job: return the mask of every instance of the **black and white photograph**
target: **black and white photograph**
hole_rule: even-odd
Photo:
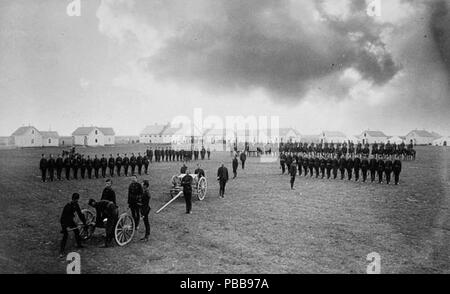
[[[263,278],[275,274],[450,274],[450,0],[0,0],[0,274],[177,274],[176,288],[214,291],[220,289],[275,288],[272,280]],[[217,278],[241,274],[243,279]],[[209,281],[202,276],[211,274],[217,277]]]

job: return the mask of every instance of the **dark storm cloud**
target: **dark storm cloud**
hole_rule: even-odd
[[[432,33],[432,36],[443,63],[445,66],[448,74],[450,75],[450,5],[448,0],[441,0],[437,1],[432,1],[430,5],[431,12],[430,17],[430,29]]]
[[[373,22],[371,18],[365,14],[365,7],[353,0],[350,8],[352,12],[351,17],[344,19],[328,16],[321,7],[320,3],[314,4],[323,21],[315,22],[312,17],[314,7],[304,8],[312,11],[301,11],[298,18],[293,16],[289,1],[264,0],[232,1],[228,0],[220,2],[221,18],[216,21],[199,20],[186,22],[158,53],[141,61],[156,78],[199,84],[208,89],[224,90],[264,88],[272,97],[280,99],[299,100],[310,87],[311,82],[332,76],[348,68],[356,68],[364,78],[377,84],[384,84],[394,76],[399,68],[385,49],[379,35],[381,27]],[[336,80],[336,88],[341,88]]]

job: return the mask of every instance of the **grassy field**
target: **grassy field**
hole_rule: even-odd
[[[153,163],[150,167],[150,175],[138,178],[150,180],[152,198],[151,235],[148,243],[139,241],[144,229],[141,224],[139,233],[131,243],[124,247],[101,248],[103,230],[97,230],[94,238],[85,243],[86,248],[79,251],[83,273],[365,273],[368,262],[365,257],[372,251],[381,254],[381,273],[450,273],[450,222],[449,218],[450,196],[449,176],[450,150],[439,147],[418,147],[416,161],[404,162],[400,186],[297,177],[295,191],[290,190],[288,176],[281,176],[278,163],[261,163],[257,158],[249,158],[245,170],[238,169],[238,178],[228,182],[226,198],[218,198],[218,184],[214,179],[220,160],[225,161],[231,174],[231,161],[228,153],[213,153],[211,160],[200,161],[207,173],[209,188],[206,200],[193,202],[193,214],[186,216],[184,200],[180,198],[160,214],[154,214],[169,199],[170,177],[179,172],[180,163]],[[61,210],[73,192],[81,193],[81,206],[86,208],[88,198],[99,198],[104,185],[103,179],[41,183],[38,162],[41,153],[59,153],[61,149],[40,149],[0,150],[0,273],[65,273],[66,261],[57,257],[61,237],[59,222]],[[144,148],[139,146],[79,149],[81,153],[89,154],[142,152]],[[130,178],[115,177],[113,187],[116,191],[121,212],[126,211],[126,193]],[[75,250],[72,233],[69,239],[67,251]]]

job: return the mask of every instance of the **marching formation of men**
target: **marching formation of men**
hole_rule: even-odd
[[[388,185],[391,181],[391,176],[394,175],[394,182],[397,186],[399,182],[399,178],[402,168],[402,163],[398,155],[370,155],[368,156],[359,154],[357,155],[351,154],[341,155],[333,154],[303,153],[281,152],[280,157],[280,167],[283,174],[288,173],[291,177],[291,189],[294,189],[294,184],[296,175],[303,176],[301,175],[324,179],[345,179],[359,181],[361,176],[362,182],[367,182],[369,175],[371,183],[377,180],[381,184],[384,179]]]
[[[357,143],[356,146],[353,142],[343,143],[327,143],[319,144],[311,143],[312,144],[292,142],[294,143],[281,143],[279,147],[280,152],[288,153],[290,152],[298,154],[299,153],[305,153],[324,156],[326,155],[331,156],[333,155],[338,157],[350,155],[361,155],[367,157],[370,155],[376,156],[395,156],[400,159],[407,159],[414,160],[416,153],[411,142],[406,147],[405,143],[398,144],[394,143],[374,143],[370,145],[368,144]]]
[[[143,154],[139,153],[131,153],[130,157],[127,153],[122,155],[118,153],[115,157],[111,153],[108,158],[103,153],[101,157],[79,154],[69,154],[65,153],[54,158],[52,154],[47,157],[43,153],[40,162],[39,167],[41,171],[41,177],[43,182],[47,181],[62,180],[64,174],[66,180],[75,179],[90,179],[94,177],[98,179],[100,176],[104,178],[108,176],[111,177],[125,175],[125,176],[137,174],[148,174],[148,170],[150,163],[155,162],[202,160],[206,158],[210,159],[211,152],[203,147],[201,150],[176,150],[169,148],[165,148],[147,149]]]

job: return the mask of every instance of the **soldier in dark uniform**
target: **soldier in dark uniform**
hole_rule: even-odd
[[[239,165],[238,161],[237,156],[234,156],[232,162],[233,178],[233,179],[237,177],[237,170]]]
[[[346,156],[342,155],[339,160],[339,168],[341,176],[341,180],[344,180],[345,174],[345,170],[347,166],[347,161]]]
[[[82,155],[81,158],[80,164],[81,178],[83,179],[85,178],[86,168],[86,158],[85,160],[84,155]]]
[[[138,168],[138,172],[140,176],[142,173],[143,159],[140,153],[138,153],[138,156],[136,160],[136,164]]]
[[[286,154],[285,156],[284,152],[283,151],[280,155],[280,164],[282,172],[283,175],[285,172]]]
[[[135,222],[135,228],[137,229],[139,225],[140,215],[140,208],[139,206],[142,198],[143,190],[141,184],[137,182],[137,178],[134,174],[134,176],[132,176],[132,182],[129,186],[128,193],[128,204],[131,211],[132,216]]]
[[[197,164],[197,168],[195,169],[194,174],[198,175],[199,178],[204,177],[205,177],[205,171],[202,169],[200,164]]]
[[[64,164],[65,174],[66,180],[70,180],[70,171],[71,167],[70,158],[67,154],[67,157],[66,155],[63,162]]]
[[[365,154],[361,161],[361,166],[363,182],[366,182],[367,178],[367,174],[369,167],[369,162],[366,155]]]
[[[102,215],[103,218],[107,219],[105,226],[105,230],[106,232],[104,248],[108,247],[114,238],[114,229],[119,217],[118,210],[117,206],[113,202],[106,200],[95,201],[94,199],[90,199],[88,203],[91,207],[95,208],[97,215]]]
[[[382,183],[384,170],[385,170],[385,164],[383,159],[381,157],[378,161],[378,165],[377,169],[378,173],[379,183]],[[380,150],[381,152],[381,147]]]
[[[386,183],[389,184],[391,179],[391,176],[393,168],[393,163],[391,159],[391,155],[388,155],[387,160],[385,162],[385,167],[384,174],[385,172]]]
[[[355,152],[355,150],[354,143],[352,142],[349,143],[349,147],[348,152],[350,156],[351,154],[352,162],[353,160],[353,156]]]
[[[221,168],[220,166],[217,173],[217,179],[219,182],[220,189],[219,190],[219,196],[223,198],[224,198],[225,191],[225,187],[228,180],[229,179],[228,174],[228,170],[224,165],[222,162]]]
[[[327,177],[327,179],[330,179],[331,175],[331,171],[333,166],[332,165],[332,156],[329,152],[326,156],[325,162]]]
[[[292,165],[293,161],[293,159],[291,153],[287,151],[286,160],[286,165],[288,173],[290,172],[290,166]]]
[[[60,257],[63,257],[68,236],[68,230],[73,230],[77,244],[77,248],[83,248],[81,241],[80,233],[77,225],[74,220],[76,213],[78,217],[82,222],[85,227],[86,225],[86,219],[82,213],[78,203],[79,197],[80,197],[78,193],[74,193],[72,196],[72,200],[64,206],[60,220],[61,228],[62,228],[61,232],[63,235],[60,246]]]
[[[320,167],[320,159],[318,155],[318,152],[316,152],[316,155],[314,159],[314,166],[316,177],[317,178],[319,177]]]
[[[376,158],[378,155],[378,145],[375,141],[372,145],[372,155]]]
[[[291,164],[290,167],[289,172],[290,176],[290,180],[291,190],[294,190],[294,184],[297,171],[297,166],[295,164]]]
[[[110,154],[110,158],[108,160],[108,164],[109,172],[111,177],[115,177],[114,176],[115,160],[112,154]]]
[[[121,167],[122,169],[123,160],[118,152],[116,159],[115,160],[116,172],[118,177],[120,177]]]
[[[166,148],[165,152],[166,162],[169,161],[170,161],[171,157],[170,155],[170,151],[169,148]]]
[[[399,176],[401,172],[402,166],[402,164],[398,157],[394,160],[393,165],[393,169],[394,175],[395,185],[398,185],[399,181]]]
[[[148,241],[148,238],[150,234],[150,226],[148,216],[151,209],[149,202],[151,198],[149,190],[149,181],[144,179],[143,184],[143,192],[141,204],[141,215],[143,216],[143,220],[145,228],[145,234],[141,241]]]
[[[133,152],[132,155],[130,158],[131,174],[134,175],[135,175],[136,159],[135,155],[134,154]]]
[[[47,159],[46,159],[44,154],[42,154],[39,165],[39,167],[41,171],[41,176],[42,182],[45,182],[46,180],[46,175],[47,171],[48,163]]]
[[[122,160],[122,164],[124,168],[124,172],[125,176],[128,176],[128,168],[130,163],[130,159],[127,156],[127,154],[124,154],[124,158]]]
[[[59,180],[61,180],[62,168],[63,170],[64,163],[62,158],[61,155],[58,155],[58,156],[55,163],[56,168],[57,178]]]
[[[347,147],[346,143],[343,143],[341,150],[342,155],[346,157],[347,155]]]
[[[380,143],[378,153],[380,156],[380,157],[384,157],[385,153],[385,148],[384,143]]]
[[[309,156],[305,154],[303,157],[302,166],[303,166],[304,174],[305,178],[308,174],[309,164]]]
[[[101,167],[101,163],[96,154],[94,157],[93,164],[95,177],[98,179],[99,177],[99,171]]]
[[[352,172],[354,167],[354,163],[353,156],[352,154],[349,154],[349,156],[347,160],[347,167],[346,165],[348,180],[350,181],[352,178]]]
[[[326,160],[324,155],[321,155],[320,162],[320,166],[321,178],[324,179],[325,177],[326,164]]]
[[[147,156],[148,155],[144,155],[142,161],[142,162],[144,166],[144,171],[147,176],[148,174],[149,160]]]
[[[189,172],[189,170],[186,170],[186,174],[185,175],[182,179],[181,181],[181,185],[183,188],[183,194],[185,199],[186,205],[186,214],[190,214],[192,209],[192,200],[191,202],[192,194],[192,185],[193,179]]]
[[[369,167],[371,178],[371,182],[373,182],[375,181],[376,173],[377,169],[378,171],[378,163],[376,159],[375,160],[375,155],[371,155],[371,157],[369,163]]]
[[[211,152],[209,147],[208,146],[207,153],[208,161],[210,158],[210,156]]]
[[[360,156],[361,152],[358,154],[357,154],[354,160],[354,167],[355,181],[359,181],[360,170],[361,166],[361,160]]]
[[[240,155],[241,165],[242,169],[246,168],[245,167],[245,162],[247,157],[245,151],[242,151]]]
[[[155,148],[154,154],[155,158],[155,162],[158,162],[159,160],[159,152],[158,148]]]
[[[73,173],[73,177],[74,179],[78,179],[78,161],[76,156],[72,156],[71,159],[71,166]]]
[[[111,179],[107,179],[105,183],[106,183],[105,187],[102,193],[101,200],[107,200],[112,202],[116,205],[117,205],[116,198],[116,194],[114,190],[112,188],[112,181]]]
[[[312,154],[314,153],[310,153],[310,156],[308,160],[308,165],[310,176],[311,177],[313,177],[314,174],[315,160]]]
[[[93,162],[89,155],[87,157],[86,163],[87,173],[88,179],[91,179],[92,177]]]
[[[47,164],[47,170],[49,175],[50,181],[53,181],[54,179],[54,172],[55,166],[56,164],[54,159],[51,153],[49,156],[49,158]]]
[[[198,149],[195,149],[194,152],[194,159],[197,160],[198,160],[199,156],[199,152]]]
[[[104,154],[102,154],[102,157],[100,161],[101,164],[102,176],[104,179],[106,176],[106,170],[108,165],[108,161],[107,160],[104,156]]]
[[[165,151],[162,147],[160,150],[160,157],[161,161],[164,161],[165,155]]]
[[[298,154],[296,163],[298,168],[298,175],[300,176],[302,175],[302,171],[303,157],[301,153],[299,154]]]
[[[204,160],[205,158],[206,150],[203,145],[202,147],[200,155],[201,153],[201,160]]]
[[[339,163],[337,155],[332,155],[333,159],[332,157],[332,165],[333,175],[333,179],[336,179],[337,177],[338,170],[339,166]]]
[[[184,163],[183,165],[180,169],[180,173],[182,174],[186,174],[187,170],[187,167]]]

